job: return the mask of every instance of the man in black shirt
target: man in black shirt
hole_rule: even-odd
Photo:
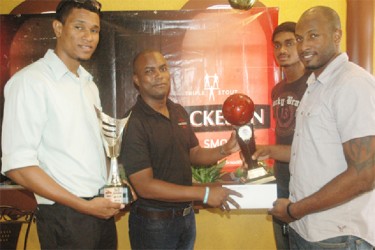
[[[227,143],[217,148],[203,148],[199,146],[198,140],[191,127],[188,115],[182,106],[171,101],[168,97],[170,90],[170,75],[166,60],[160,52],[147,50],[142,52],[135,57],[133,64],[133,81],[140,94],[135,105],[131,108],[131,112],[123,142],[121,157],[130,182],[137,194],[138,199],[132,204],[129,219],[129,229],[130,241],[132,249],[193,249],[196,235],[195,216],[192,207],[192,201],[200,201],[213,207],[219,207],[224,210],[229,210],[228,202],[236,206],[239,206],[229,195],[241,196],[237,192],[218,186],[192,186],[192,179],[191,164],[210,165],[240,149],[233,132]]]
[[[272,100],[273,114],[276,124],[275,132],[276,136],[276,144],[291,145],[295,127],[295,113],[298,106],[307,87],[306,82],[309,74],[305,72],[305,68],[300,60],[297,52],[295,35],[294,34],[296,23],[292,22],[285,22],[276,27],[273,33],[272,40],[274,47],[274,55],[277,62],[282,69],[282,79],[272,90]],[[290,177],[289,168],[289,163],[278,161],[275,162],[274,170],[277,183],[277,194],[278,198],[289,198],[289,181]],[[273,226],[277,249],[289,249],[289,242],[287,233],[288,225],[273,217]]]

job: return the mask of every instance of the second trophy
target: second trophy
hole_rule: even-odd
[[[254,115],[254,104],[250,97],[244,94],[233,94],[227,98],[224,102],[222,109],[223,115],[226,120],[235,127],[237,135],[237,139],[241,149],[242,154],[247,164],[249,169],[253,169],[258,167],[258,162],[252,159],[252,154],[255,152],[256,148],[254,136],[254,131],[253,124],[250,122]]]

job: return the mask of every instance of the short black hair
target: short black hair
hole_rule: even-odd
[[[81,9],[85,9],[92,12],[97,13],[100,17],[101,13],[100,11],[101,9],[101,3],[95,0],[61,0],[59,4],[57,5],[55,19],[61,22],[61,23],[65,23],[65,21],[67,17],[70,13],[72,9],[76,8]]]
[[[137,53],[133,60],[133,73],[135,73],[135,66],[139,58],[144,55],[152,53],[158,53],[162,54],[161,53],[159,50],[155,49],[145,49]]]
[[[295,33],[296,22],[285,22],[277,26],[273,32],[272,36],[272,40],[273,42],[275,37],[278,33],[283,32],[288,32]]]

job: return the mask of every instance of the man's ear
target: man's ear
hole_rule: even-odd
[[[335,44],[339,45],[341,41],[342,37],[342,30],[340,29],[336,29],[333,35],[334,37],[333,36]]]
[[[52,25],[54,32],[56,36],[56,38],[59,38],[60,37],[62,32],[62,28],[63,24],[59,21],[55,19],[54,21],[53,19]]]
[[[133,74],[132,80],[133,78],[133,83],[136,89],[139,90],[139,79],[137,75]]]

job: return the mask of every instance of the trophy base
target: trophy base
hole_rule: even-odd
[[[259,167],[255,168],[248,170],[247,181],[247,183],[256,184],[260,184],[272,182],[276,180],[273,174],[269,173],[262,167]]]
[[[113,202],[118,203],[127,204],[131,203],[132,199],[132,195],[130,190],[129,187],[125,186],[105,186],[99,190],[99,196],[103,197],[112,201]]]
[[[267,175],[269,173],[262,167],[259,167],[255,168],[248,170],[247,175],[248,175],[248,179],[253,179]]]

